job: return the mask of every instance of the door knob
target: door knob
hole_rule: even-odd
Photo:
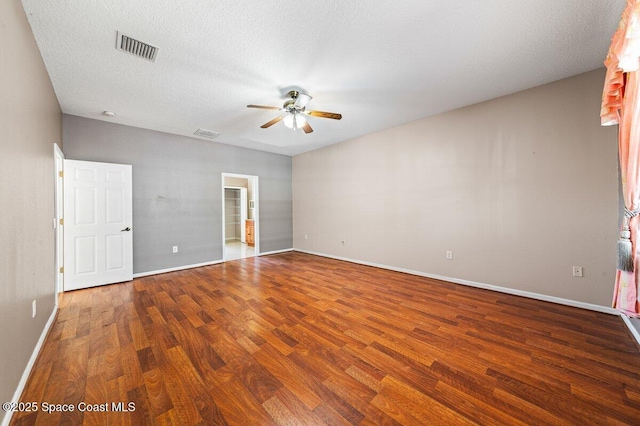
[[[120,231],[122,232],[126,231],[127,232],[131,230],[131,228],[129,227],[127,227],[124,229]]]

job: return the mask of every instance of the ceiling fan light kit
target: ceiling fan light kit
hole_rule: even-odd
[[[309,95],[292,89],[288,94],[289,98],[284,103],[282,108],[270,106],[252,105],[247,105],[247,107],[252,108],[278,110],[284,112],[280,116],[262,125],[261,128],[267,128],[280,121],[283,121],[284,125],[289,128],[295,130],[301,129],[306,133],[311,133],[313,130],[307,121],[305,115],[309,116],[334,119],[339,120],[342,118],[342,114],[319,111],[306,111],[306,105],[313,98]]]
[[[297,130],[302,128],[306,123],[306,119],[302,113],[293,113],[288,115],[284,117],[283,122],[285,126],[291,129]]]

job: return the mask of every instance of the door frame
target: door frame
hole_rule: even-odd
[[[63,292],[64,274],[60,271],[64,264],[64,226],[62,222],[64,209],[64,194],[63,190],[64,186],[63,178],[64,164],[64,155],[57,143],[53,143],[54,155],[54,216],[53,220],[55,248],[54,249],[54,261],[55,267],[54,271],[55,299],[56,307],[58,303],[58,294]]]
[[[226,239],[225,232],[226,232],[225,225],[226,218],[225,215],[225,177],[248,179],[248,181],[253,179],[255,183],[254,194],[253,193],[254,209],[253,217],[254,223],[254,237],[255,241],[254,246],[254,257],[259,256],[260,251],[259,214],[259,176],[233,173],[221,172],[221,195],[222,207],[221,211],[222,225],[222,261],[225,261],[225,249]],[[249,200],[247,200],[247,207],[249,207]]]

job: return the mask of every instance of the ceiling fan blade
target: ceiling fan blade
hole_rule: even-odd
[[[319,117],[324,118],[329,118],[339,120],[342,118],[342,115],[337,113],[318,111],[307,111],[306,113],[311,116]]]
[[[295,101],[294,105],[300,107],[300,108],[304,108],[312,98],[312,97],[308,95],[303,93],[299,93],[296,98]]]
[[[262,125],[261,128],[267,128],[280,121],[284,118],[286,114],[282,114],[284,115],[279,116],[272,120]]]
[[[270,106],[252,105],[247,105],[248,108],[254,108],[265,109],[274,110],[278,110],[281,108],[279,107]]]
[[[313,132],[313,130],[307,121],[301,128],[302,128],[304,132],[308,134],[309,133]]]

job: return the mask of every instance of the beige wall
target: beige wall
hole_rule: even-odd
[[[0,0],[0,168],[2,175],[0,182],[0,194],[2,201],[2,219],[0,225],[0,331],[0,401],[9,401],[16,390],[21,376],[54,307],[54,232],[52,228],[54,213],[54,191],[53,142],[61,143],[62,114],[21,4],[19,0]],[[31,318],[31,303],[35,298],[38,310],[35,320]]]
[[[293,164],[294,218],[294,248],[320,253],[605,306],[610,306],[614,278],[618,204],[616,128],[599,127],[599,108],[604,72],[598,70],[515,94],[428,118],[294,157]],[[584,267],[584,278],[572,278],[573,265]],[[453,250],[453,260],[445,260],[446,250]]]

